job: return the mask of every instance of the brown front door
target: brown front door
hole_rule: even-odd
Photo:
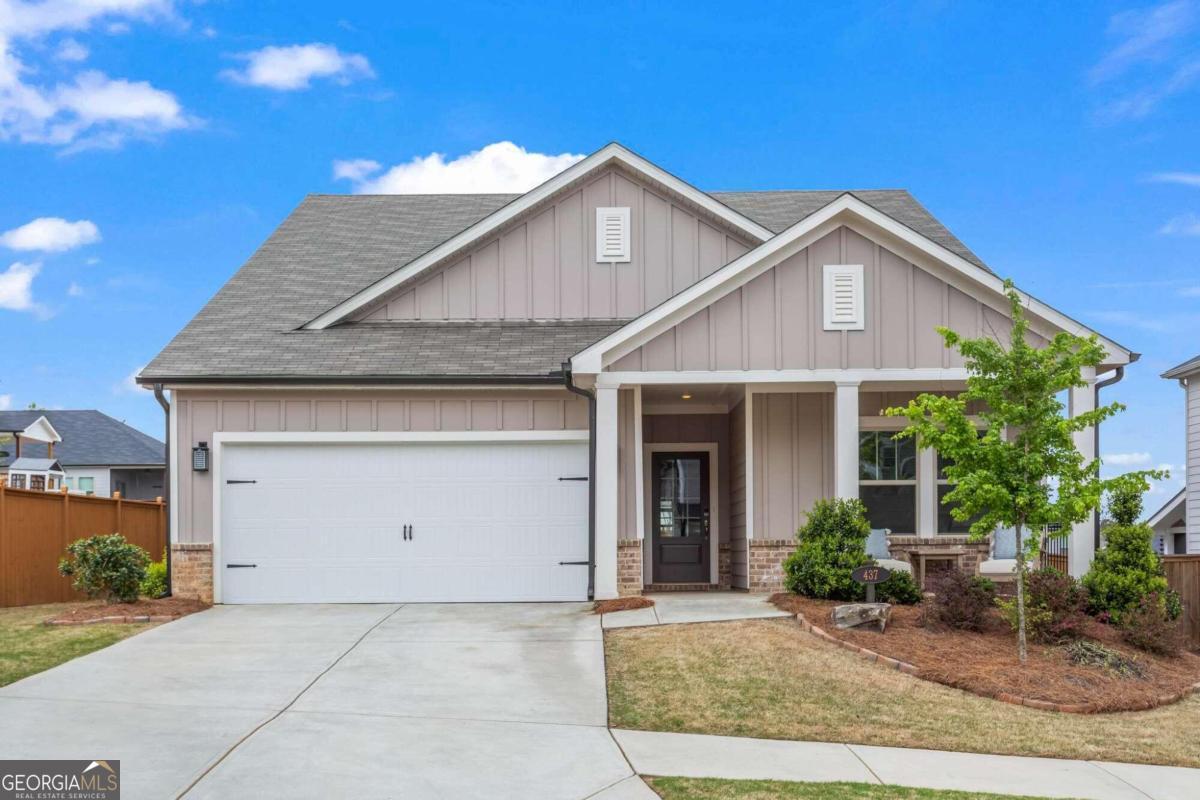
[[[653,582],[658,583],[706,583],[710,582],[709,553],[709,457],[708,452],[680,453],[659,452],[652,456],[652,513]]]

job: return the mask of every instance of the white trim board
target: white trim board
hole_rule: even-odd
[[[753,241],[765,241],[774,235],[771,231],[617,143],[607,145],[404,266],[356,293],[304,325],[305,329],[320,330],[338,322],[419,274],[502,227],[587,175],[614,163],[618,163],[647,179],[662,185],[730,226]]]
[[[847,225],[873,238],[883,237],[905,257],[920,256],[919,266],[925,266],[931,259],[965,280],[971,296],[1006,310],[1003,300],[1004,283],[1002,279],[882,213],[850,194],[843,194],[837,199],[735,260],[577,354],[571,360],[573,372],[594,374],[698,311],[745,284],[838,227]],[[1039,317],[1058,329],[1082,335],[1097,334],[1115,364],[1129,363],[1133,358],[1130,351],[1035,298],[1018,290],[1022,301],[1032,314],[1034,324]]]
[[[650,515],[653,511],[651,482],[653,478],[652,461],[653,454],[657,452],[706,452],[709,456],[709,482],[710,530],[709,534],[710,564],[710,584],[719,584],[720,511],[721,512],[719,491],[720,481],[719,444],[715,442],[696,443],[652,443],[643,445],[642,471],[643,477],[638,486],[643,499],[643,516],[640,521],[644,532],[639,538],[643,539],[643,580],[646,585],[653,583],[653,541]]]
[[[848,383],[868,384],[873,382],[886,383],[902,382],[917,385],[926,385],[939,382],[964,383],[970,373],[964,368],[889,368],[885,369],[830,369],[714,371],[612,372],[602,372],[596,375],[595,386],[602,388],[616,388],[622,386],[662,384],[672,385],[707,384],[772,384],[787,383],[804,384],[823,383],[827,384]]]

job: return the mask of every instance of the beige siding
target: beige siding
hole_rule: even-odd
[[[206,542],[212,540],[212,475],[191,470],[191,448],[201,441],[212,443],[215,431],[330,431],[587,430],[588,424],[587,400],[561,390],[514,390],[439,392],[417,391],[292,392],[246,391],[177,391],[173,399],[173,411],[177,416],[179,442],[172,454],[178,483],[178,540],[182,542]]]
[[[747,589],[749,585],[748,572],[748,553],[746,523],[746,477],[745,402],[740,402],[729,412],[730,517],[730,540],[732,585],[736,588]]]
[[[1187,427],[1186,438],[1187,448],[1186,481],[1187,491],[1185,496],[1186,512],[1186,525],[1189,541],[1189,552],[1200,551],[1200,375],[1193,375],[1188,380],[1186,422]]]
[[[770,393],[754,395],[754,482],[755,537],[763,539],[792,539],[814,502],[833,493],[834,470],[832,444],[832,395],[825,393]]]
[[[961,367],[961,358],[945,348],[935,327],[946,325],[966,336],[1007,336],[1012,324],[1004,315],[844,226],[712,303],[610,366],[617,371],[911,368]],[[824,264],[863,263],[866,325],[863,331],[823,331],[821,276]],[[1046,341],[1033,333],[1030,341],[1039,347]]]
[[[705,220],[619,169],[608,170],[523,218],[494,237],[368,306],[353,318],[371,321],[422,319],[526,319],[635,318],[748,250],[749,243]],[[595,262],[595,208],[602,206],[623,206],[631,208],[631,262],[609,265]]]

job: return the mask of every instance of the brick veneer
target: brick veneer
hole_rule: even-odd
[[[753,539],[748,542],[749,546],[749,592],[776,592],[783,590],[783,561],[794,551],[796,544],[793,540],[779,540]]]
[[[643,591],[642,540],[618,540],[617,551],[618,592],[620,596],[640,595]]]
[[[213,600],[213,564],[211,543],[177,543],[171,545],[171,566],[172,594],[177,597],[197,599],[210,604]]]
[[[990,541],[987,537],[980,541],[971,541],[970,537],[965,535],[940,535],[925,537],[902,535],[893,535],[889,537],[889,548],[894,558],[913,563],[915,579],[917,568],[913,555],[923,550],[955,550],[958,563],[963,572],[972,575],[977,573],[979,564],[989,559],[990,551]]]
[[[732,587],[732,574],[731,569],[732,553],[730,543],[720,543],[718,550],[718,585],[723,589],[728,589]]]

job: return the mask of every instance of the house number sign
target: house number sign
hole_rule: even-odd
[[[866,602],[871,603],[875,602],[875,585],[885,581],[892,575],[889,569],[876,565],[871,564],[857,567],[851,574],[852,580],[867,586]]]

